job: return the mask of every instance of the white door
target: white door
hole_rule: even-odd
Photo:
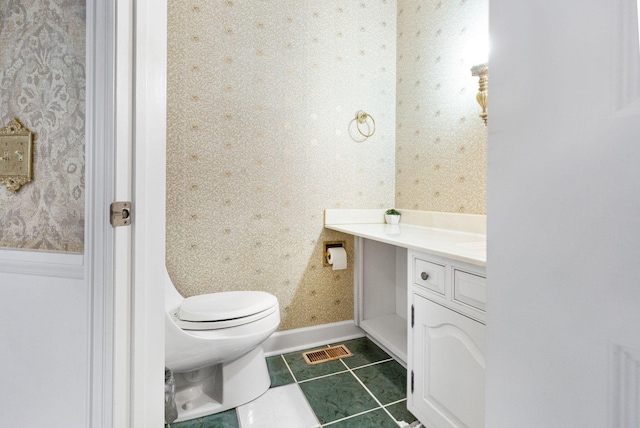
[[[640,427],[640,204],[640,67],[637,0],[568,0],[557,2],[516,2],[508,0],[491,0],[490,15],[492,51],[489,67],[488,212],[487,365],[487,426],[494,428],[585,427]]]
[[[443,428],[484,428],[485,410],[484,392],[485,388],[485,328],[483,324],[429,300],[414,292],[413,299],[415,322],[410,332],[413,341],[412,352],[413,372],[409,377],[414,389],[409,396],[408,408],[426,427]]]

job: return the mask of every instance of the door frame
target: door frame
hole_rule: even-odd
[[[84,261],[85,277],[90,288],[88,307],[90,312],[89,345],[90,367],[88,425],[94,427],[112,427],[115,412],[123,412],[129,427],[157,427],[163,425],[164,341],[164,289],[161,285],[164,278],[165,244],[164,187],[156,184],[165,182],[166,96],[166,0],[135,0],[131,14],[132,49],[131,68],[128,81],[116,82],[117,56],[116,41],[117,7],[131,7],[128,2],[113,0],[89,0],[86,4],[86,79],[86,149],[85,246]],[[130,233],[121,235],[129,244],[122,245],[122,240],[109,223],[109,206],[115,200],[116,182],[116,150],[119,146],[116,141],[116,106],[131,105],[132,148],[128,157],[132,172],[133,219]],[[122,278],[122,273],[114,262],[116,245],[129,253],[130,284],[115,284],[115,278]],[[115,313],[129,315],[128,329],[114,330]],[[124,342],[130,344],[124,355],[124,365],[114,353],[114,342]],[[114,300],[116,287],[124,288],[128,295],[125,300]],[[118,84],[132,86],[132,92],[118,91]],[[114,381],[124,384],[126,388],[117,388]]]
[[[88,295],[89,325],[89,398],[88,418],[90,427],[103,427],[112,426],[112,408],[114,400],[112,387],[113,373],[112,335],[113,307],[113,250],[114,234],[108,219],[109,204],[113,201],[114,103],[115,80],[113,74],[115,63],[114,51],[115,27],[114,14],[115,4],[113,0],[91,0],[86,2],[86,95],[85,118],[85,201],[84,276],[90,291]]]
[[[134,214],[132,232],[133,245],[131,303],[132,318],[131,337],[131,427],[153,427],[164,426],[164,331],[165,230],[166,148],[167,0],[135,0],[133,14],[133,199]]]

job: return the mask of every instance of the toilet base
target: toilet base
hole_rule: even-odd
[[[257,398],[270,388],[270,379],[263,348],[259,346],[242,357],[232,362],[206,367],[202,369],[190,372],[174,374],[176,380],[175,399],[178,411],[177,422],[188,420],[217,413],[234,408],[247,403]]]

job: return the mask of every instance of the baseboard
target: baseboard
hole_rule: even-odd
[[[280,354],[298,351],[337,342],[365,336],[365,332],[356,325],[353,320],[345,321],[320,325],[316,326],[276,332],[264,342],[262,346],[266,357]]]

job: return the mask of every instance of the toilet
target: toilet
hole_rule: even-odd
[[[275,296],[261,291],[237,291],[213,293],[185,298],[179,294],[167,272],[165,280],[165,366],[173,371],[175,379],[175,399],[178,415],[177,422],[196,418],[224,411],[252,401],[270,389],[270,379],[263,350],[261,345],[277,328],[280,322],[279,304]]]

